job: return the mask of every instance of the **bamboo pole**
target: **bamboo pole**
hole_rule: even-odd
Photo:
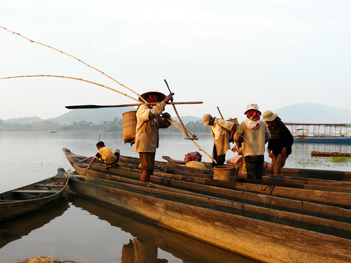
[[[87,66],[99,72],[117,83],[121,86],[129,90],[134,93],[145,103],[147,103],[147,102],[144,98],[140,97],[138,93],[134,91],[110,76],[106,74],[102,71],[86,63],[80,59],[77,58],[72,55],[55,48],[45,44],[35,41],[24,36],[16,32],[10,30],[2,26],[0,26],[0,28],[26,39],[32,43],[34,43],[47,47],[56,51],[60,53],[68,56],[72,58],[77,60]],[[49,77],[64,78],[77,80],[86,82],[106,88],[121,94],[130,98],[137,101],[140,101],[126,94],[114,89],[104,85],[94,82],[80,78],[70,77],[66,76],[52,75],[45,75],[41,74],[43,75],[28,75],[18,76],[6,77],[0,78],[1,79],[23,78],[26,77]],[[215,162],[217,162],[207,153],[188,135],[184,125],[181,125],[184,127],[184,131],[175,126],[177,128],[180,130],[196,144],[200,151],[202,151]],[[175,106],[173,105],[173,106],[175,110]],[[176,111],[177,115],[179,114]],[[180,117],[178,117],[180,120],[181,121]]]
[[[194,139],[198,139],[196,138],[196,134],[193,133],[188,129],[184,126],[184,127],[187,131],[187,132],[191,134]],[[171,118],[172,121],[180,126],[182,125],[176,121],[175,120]]]
[[[35,43],[49,48],[54,50],[60,53],[68,56],[74,59],[75,59],[85,65],[99,72],[112,80],[117,83],[121,86],[129,90],[138,96],[139,99],[139,94],[123,84],[119,82],[115,79],[108,75],[102,71],[90,65],[78,58],[72,55],[55,48],[45,44],[35,41],[16,32],[10,30],[2,26],[0,26],[0,28],[19,36],[31,42],[31,43]],[[145,103],[146,103],[145,99],[140,97]]]
[[[197,146],[199,150],[205,153],[211,160],[217,164],[216,160],[214,159],[203,149],[194,141],[194,139],[189,137],[190,140]],[[186,135],[186,133],[179,127],[177,125],[174,121],[173,119],[169,119],[169,121],[170,123],[184,134]]]
[[[217,108],[222,119],[224,119],[218,106],[217,107]]]
[[[190,137],[187,132],[187,130],[180,117],[174,104],[172,105],[175,112],[177,116],[179,121],[180,121],[182,127],[183,127],[185,134],[189,139]],[[173,95],[175,93],[172,93],[170,89],[167,81],[166,80],[165,78],[164,81],[165,82],[168,89],[171,94]]]
[[[102,84],[101,84],[87,80],[80,78],[66,76],[58,75],[46,75],[42,74],[40,75],[27,75],[17,76],[1,77],[0,79],[9,79],[18,78],[37,77],[48,77],[63,78],[72,79],[86,82],[103,87],[107,89],[109,89],[123,95],[132,99],[139,102],[140,101],[126,94],[114,89],[109,87]]]

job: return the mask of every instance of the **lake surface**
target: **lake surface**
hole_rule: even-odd
[[[156,227],[129,215],[113,209],[86,200],[75,195],[65,194],[60,203],[49,210],[41,211],[0,224],[0,262],[17,262],[22,259],[44,255],[61,259],[78,261],[83,260],[89,263],[102,263],[121,262],[122,250],[126,253],[129,241],[137,238],[151,245],[158,247],[157,257],[165,262],[255,262],[245,258],[162,228]],[[0,193],[41,180],[56,174],[58,168],[73,169],[68,162],[62,150],[65,146],[75,153],[87,156],[94,156],[97,150],[95,145],[99,138],[104,141],[106,145],[114,150],[118,148],[122,155],[138,157],[132,146],[123,143],[123,135],[114,133],[88,132],[13,132],[1,131],[0,136],[0,144],[2,150],[0,154],[1,165],[0,172]],[[351,145],[315,144],[294,144],[292,155],[288,158],[286,167],[294,167],[349,171],[351,167],[350,161],[336,161],[331,158],[321,157],[311,157],[311,151],[328,151],[351,152]],[[156,160],[162,160],[162,155],[167,155],[175,159],[183,159],[186,153],[200,150],[189,140],[185,140],[183,135],[179,133],[173,134],[163,133],[160,139],[160,146],[156,155]],[[199,134],[197,143],[207,152],[211,155],[212,151],[213,139],[209,134]],[[202,151],[203,161],[211,161]],[[227,159],[236,155],[236,153],[228,152]],[[266,155],[266,161],[270,161]]]

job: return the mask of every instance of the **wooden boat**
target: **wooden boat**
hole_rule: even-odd
[[[331,137],[313,136],[301,136],[303,137],[298,136],[296,137],[294,137],[294,142],[299,143],[321,143],[346,144],[350,144],[351,142],[351,137]]]
[[[26,186],[9,191],[0,194],[0,221],[6,220],[23,215],[27,214],[33,211],[50,207],[57,203],[62,195],[67,185],[69,177],[65,172],[64,168],[59,168],[58,172],[55,176]]]
[[[200,240],[243,255],[265,262],[346,262],[351,261],[349,250],[351,243],[351,217],[350,202],[343,202],[338,199],[349,198],[351,193],[340,187],[329,190],[313,190],[293,187],[269,186],[260,184],[237,182],[224,182],[202,177],[188,176],[155,171],[150,183],[139,182],[140,173],[135,162],[137,158],[130,158],[128,163],[124,163],[128,157],[121,158],[120,167],[106,170],[103,164],[96,163],[88,171],[83,170],[89,164],[82,162],[86,157],[73,154],[68,149],[64,149],[67,158],[79,175],[71,177],[68,189],[93,200],[105,203],[152,222],[160,226],[168,228]],[[285,196],[283,192],[291,192]],[[316,196],[324,196],[321,200]],[[274,194],[276,187],[278,192]]]

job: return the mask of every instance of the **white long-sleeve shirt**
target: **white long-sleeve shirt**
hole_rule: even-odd
[[[215,139],[214,143],[216,147],[217,155],[222,155],[224,154],[230,149],[230,145],[229,141],[230,133],[233,127],[234,123],[229,121],[226,121],[222,119],[216,119],[214,124],[210,126],[211,130],[211,134]]]

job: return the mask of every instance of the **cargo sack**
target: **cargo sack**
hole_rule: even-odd
[[[198,152],[191,152],[189,153],[188,153],[185,155],[184,162],[187,163],[191,161],[194,161],[201,162],[202,158],[202,155]]]
[[[197,161],[190,161],[186,163],[185,166],[188,167],[199,169],[204,170],[206,170],[206,166],[202,163]]]
[[[234,135],[236,131],[237,127],[239,124],[237,120],[237,118],[231,118],[227,120],[234,123],[234,124],[232,129],[230,133],[229,140],[229,142],[234,142]]]

